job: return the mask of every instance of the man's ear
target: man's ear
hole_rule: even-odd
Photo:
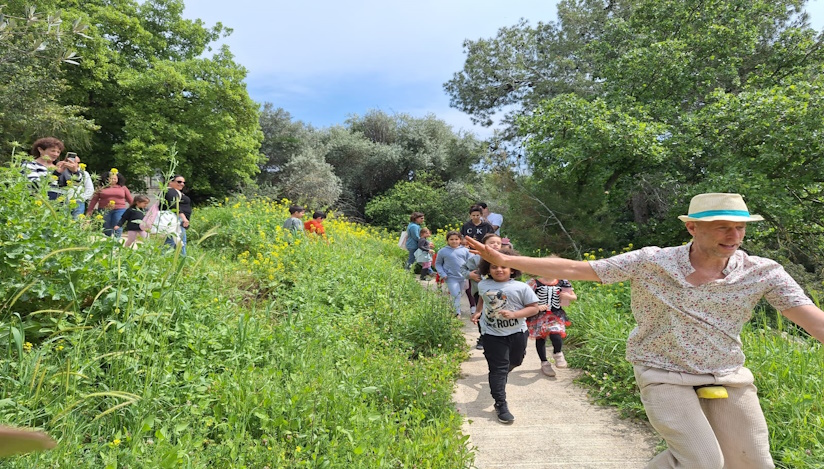
[[[692,221],[687,221],[686,223],[685,221],[685,226],[688,232],[689,232],[694,238],[695,234],[696,223]]]

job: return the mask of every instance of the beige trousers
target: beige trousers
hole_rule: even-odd
[[[660,453],[647,465],[647,469],[672,468],[699,469],[771,469],[775,468],[770,454],[767,425],[759,404],[752,373],[742,366],[737,372],[724,376],[702,375],[674,372],[643,366],[635,365],[634,369],[636,380],[641,392],[641,399],[650,422],[667,443],[668,449]],[[730,396],[726,399],[699,399],[693,387],[708,384],[724,385]]]

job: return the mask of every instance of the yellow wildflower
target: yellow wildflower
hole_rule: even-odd
[[[25,342],[23,345],[23,349],[25,352],[29,352],[32,349],[33,345],[33,344],[29,342]]]
[[[112,168],[110,171],[111,174],[118,174],[118,169],[116,168]]]

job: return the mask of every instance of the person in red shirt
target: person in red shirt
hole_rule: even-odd
[[[315,211],[313,214],[313,218],[309,220],[304,223],[304,230],[309,233],[315,233],[320,235],[325,236],[325,229],[322,222],[326,217],[326,213],[319,211]]]

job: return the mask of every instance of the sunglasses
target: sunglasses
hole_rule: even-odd
[[[173,182],[181,184],[185,184],[185,181],[176,180]]]

